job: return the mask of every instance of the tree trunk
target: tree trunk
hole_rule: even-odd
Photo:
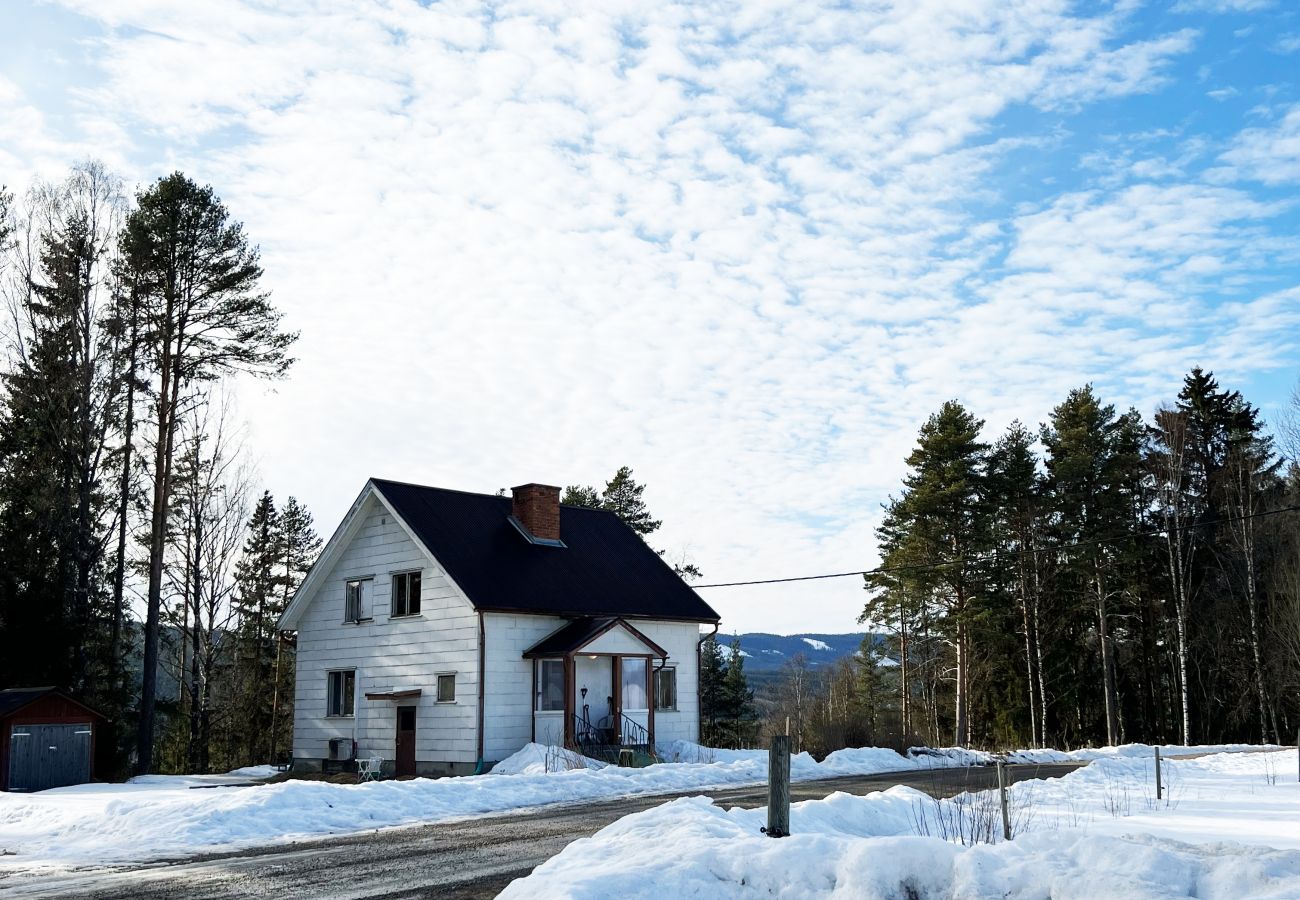
[[[1094,560],[1095,572],[1096,606],[1098,617],[1100,650],[1103,670],[1103,684],[1108,745],[1117,746],[1120,742],[1119,712],[1115,670],[1110,642],[1107,604],[1104,581],[1101,572],[1100,560]]]
[[[123,618],[123,601],[130,493],[133,452],[136,374],[138,342],[138,305],[133,295],[131,302],[132,316],[126,376],[127,390],[124,412],[122,469],[118,487],[118,516],[117,553],[113,575],[112,596],[112,617],[110,641],[110,684],[113,690],[120,689],[122,652],[121,637]]]
[[[149,774],[153,766],[153,741],[155,726],[155,715],[163,559],[165,551],[171,483],[176,395],[179,389],[179,372],[174,364],[170,338],[166,341],[162,360],[158,408],[151,524],[150,554],[139,724],[137,739],[137,774]]]

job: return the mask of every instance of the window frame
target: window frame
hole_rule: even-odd
[[[356,669],[352,668],[327,670],[326,718],[355,718],[356,692]],[[340,711],[334,712],[336,699],[340,701],[339,706]],[[337,675],[340,685],[335,689],[335,679]],[[345,690],[351,681],[351,690]]]
[[[457,672],[439,672],[435,674],[435,703],[442,705],[456,704],[456,678]],[[442,692],[443,678],[451,678],[451,695],[450,699],[443,699]]]
[[[665,665],[654,670],[654,686],[655,690],[654,707],[657,712],[678,711],[677,669],[677,665]],[[672,705],[663,705],[662,700],[663,694],[661,690],[660,679],[666,673],[671,673],[671,681]]]
[[[407,618],[421,615],[421,595],[423,569],[413,569],[392,573],[391,577],[390,598],[390,618]],[[404,610],[398,612],[399,583],[405,583]],[[415,590],[412,594],[411,581],[415,581]]]
[[[565,686],[566,678],[564,657],[547,657],[536,659],[536,693],[534,705],[534,712],[545,713],[562,713],[565,709]],[[547,681],[545,676],[546,664],[558,665],[559,677],[558,707],[548,707],[544,705]]]
[[[367,614],[365,603],[368,595],[373,607],[373,590],[374,576],[368,575],[345,578],[344,583],[344,624],[357,624],[373,621],[373,616]],[[350,595],[353,585],[358,585],[356,617],[352,616],[351,601]],[[367,582],[371,585],[368,591],[364,586]]]
[[[650,710],[649,683],[649,674],[652,670],[650,657],[625,655],[620,657],[620,687],[619,708],[624,711],[631,711],[638,712]],[[642,706],[631,705],[629,694],[634,690],[639,690],[646,704]],[[641,679],[628,678],[628,663],[637,664],[641,667]]]

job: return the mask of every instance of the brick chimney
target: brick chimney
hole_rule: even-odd
[[[560,541],[560,487],[531,483],[512,488],[513,515],[528,531],[534,537],[541,540]]]

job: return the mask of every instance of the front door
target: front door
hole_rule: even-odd
[[[578,724],[576,728],[580,740],[591,740],[597,743],[612,743],[614,731],[613,662],[609,656],[591,656],[584,655],[575,657],[574,707]]]
[[[412,776],[416,775],[415,756],[415,751],[417,711],[415,707],[397,707],[397,724],[395,774],[399,776]]]

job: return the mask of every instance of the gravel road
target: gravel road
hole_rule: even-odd
[[[448,900],[491,897],[578,838],[588,836],[626,814],[651,808],[677,796],[708,795],[722,806],[766,806],[766,787],[760,786],[670,795],[643,796],[576,805],[552,806],[437,825],[411,826],[122,869],[85,870],[66,875],[0,879],[0,897],[132,898],[136,900],[171,898],[318,898],[322,900],[351,900],[355,898],[440,898]],[[798,782],[792,785],[792,801],[822,798],[838,790],[860,795],[902,784],[939,796],[996,786],[996,772],[991,766],[907,772]],[[1008,766],[1012,780],[1057,777],[1079,767],[1074,764]]]

